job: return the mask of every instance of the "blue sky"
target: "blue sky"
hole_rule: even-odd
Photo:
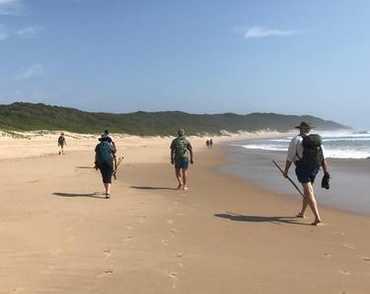
[[[360,128],[370,128],[370,40],[368,30],[370,26],[370,1],[364,0],[255,0],[222,1],[212,0],[195,1],[159,0],[0,0],[0,104],[21,100],[69,106],[91,111],[129,112],[139,110],[179,110],[198,113],[240,112],[275,112],[293,114],[311,114],[338,121]]]

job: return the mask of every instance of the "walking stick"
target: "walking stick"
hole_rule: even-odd
[[[124,158],[123,154],[120,158],[119,156],[118,162],[116,159],[115,162],[115,168],[113,172],[113,176],[116,181],[117,179],[117,173],[120,166]]]
[[[297,185],[289,176],[289,174],[287,178],[289,180],[291,184],[292,184],[302,197],[304,197],[304,195],[300,189]],[[274,160],[272,161],[274,165],[278,168],[280,172],[284,175],[284,172],[278,163]]]

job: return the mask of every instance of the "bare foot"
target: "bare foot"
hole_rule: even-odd
[[[299,213],[295,216],[298,218],[305,218],[305,215],[301,213]]]
[[[184,191],[188,191],[190,189],[186,186],[184,186],[183,189]]]
[[[322,224],[322,221],[320,220],[316,220],[312,223],[311,224],[311,225],[316,226],[318,226]]]
[[[176,189],[177,190],[179,190],[183,187],[181,186],[183,185],[179,184]]]

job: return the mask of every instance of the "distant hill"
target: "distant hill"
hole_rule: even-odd
[[[253,113],[245,115],[241,115],[232,113],[216,114],[190,114],[182,112],[173,111],[157,112],[138,112],[121,114],[85,112],[76,109],[49,105],[17,102],[9,105],[0,105],[0,129],[21,131],[44,130],[62,130],[81,133],[96,133],[100,132],[104,129],[108,129],[112,132],[116,132],[137,135],[173,135],[178,128],[185,128],[188,134],[219,134],[224,130],[229,132],[248,131],[254,131],[263,129],[267,129],[281,131],[286,131],[290,130],[302,120],[309,122],[318,129],[327,130],[347,129],[349,128],[332,121],[328,121],[312,116],[304,116],[284,115],[272,113]]]

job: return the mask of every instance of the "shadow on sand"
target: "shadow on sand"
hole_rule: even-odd
[[[162,187],[146,186],[131,186],[130,188],[134,189],[143,190],[177,190],[177,189],[169,187]]]
[[[216,214],[214,215],[215,217],[227,219],[232,220],[230,221],[245,222],[262,223],[266,222],[278,224],[287,223],[285,224],[304,225],[310,225],[308,224],[299,222],[296,217],[286,216],[263,216],[243,215],[230,212],[226,212],[228,213]]]
[[[92,166],[76,166],[77,169],[96,169]]]
[[[52,195],[56,196],[69,198],[78,197],[86,197],[100,199],[105,199],[105,195],[104,195],[101,193],[96,192],[92,193],[70,193],[54,192]]]

